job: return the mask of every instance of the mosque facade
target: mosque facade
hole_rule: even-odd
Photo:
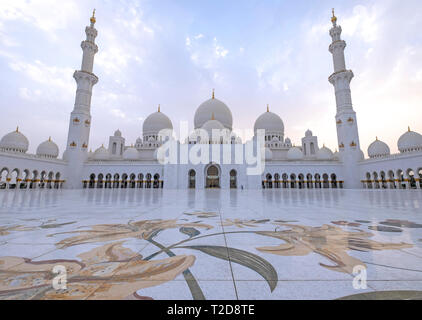
[[[82,42],[83,57],[81,68],[73,74],[77,87],[74,109],[70,116],[67,145],[62,158],[59,158],[59,148],[51,138],[39,145],[35,154],[28,154],[29,141],[19,128],[3,137],[0,142],[0,189],[105,189],[205,189],[209,188],[232,189],[393,189],[422,189],[422,135],[408,129],[398,140],[399,154],[391,154],[389,146],[377,138],[368,148],[369,158],[365,158],[360,145],[357,115],[353,108],[350,84],[354,76],[353,72],[347,69],[344,53],[346,42],[341,39],[342,29],[333,13],[331,33],[332,42],[329,48],[333,58],[334,71],[328,80],[334,87],[336,99],[336,110],[335,119],[337,128],[338,150],[334,152],[325,146],[320,146],[318,138],[308,129],[301,142],[295,145],[286,135],[283,120],[269,109],[256,120],[254,128],[255,136],[251,141],[245,142],[233,133],[233,116],[228,106],[214,95],[197,108],[194,118],[194,130],[183,142],[172,138],[173,123],[160,109],[144,121],[142,136],[129,145],[119,129],[110,137],[108,145],[99,147],[95,152],[88,151],[91,125],[91,101],[93,89],[99,79],[94,73],[94,58],[98,50],[95,40],[97,36],[96,19],[92,17],[86,31],[86,40]],[[256,155],[256,164],[247,160],[247,154]],[[263,167],[258,171],[258,163],[263,163]]]

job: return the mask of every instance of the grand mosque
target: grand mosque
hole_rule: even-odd
[[[422,135],[409,129],[397,140],[399,154],[391,154],[389,146],[377,138],[368,148],[367,160],[360,146],[357,117],[353,108],[350,84],[355,74],[346,68],[344,52],[347,43],[341,39],[342,29],[333,13],[332,22],[333,26],[329,32],[332,40],[329,50],[333,58],[334,71],[328,79],[335,89],[338,148],[335,152],[319,144],[318,138],[308,129],[300,143],[293,144],[286,135],[283,120],[269,109],[256,120],[254,127],[255,136],[251,141],[245,142],[233,133],[233,116],[228,106],[216,98],[214,91],[212,97],[197,108],[194,119],[194,131],[181,141],[164,134],[173,131],[172,121],[159,109],[144,121],[142,137],[129,144],[118,129],[109,139],[108,145],[99,147],[95,152],[90,152],[91,105],[92,91],[99,78],[93,73],[94,57],[98,50],[96,43],[97,31],[95,27],[96,19],[94,14],[86,31],[86,40],[82,42],[83,57],[81,69],[73,74],[77,87],[75,104],[70,116],[67,145],[60,160],[58,147],[51,138],[39,145],[35,154],[28,154],[29,141],[19,128],[3,137],[0,142],[0,189],[100,189],[205,189],[209,188],[232,189],[329,189],[336,188],[359,189],[422,189]],[[262,156],[254,164],[246,161],[249,148]],[[264,164],[261,170],[254,170],[259,161],[262,157]],[[163,163],[164,156],[170,153],[173,161]],[[175,151],[165,152],[162,147],[172,145]],[[262,148],[255,147],[262,140]],[[191,155],[196,159],[201,161],[193,161]]]

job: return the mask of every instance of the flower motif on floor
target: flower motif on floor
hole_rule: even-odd
[[[81,260],[51,260],[35,262],[29,259],[14,257],[0,257],[0,299],[91,299],[121,299],[138,297],[136,291],[146,288],[156,286],[173,280],[195,263],[195,257],[190,255],[180,255],[161,260],[144,261],[142,256],[122,246],[123,242],[118,242],[99,247],[78,256]],[[52,282],[55,275],[52,271],[57,264],[65,267],[67,271],[67,290],[53,290]]]
[[[214,227],[210,225],[197,223],[178,223],[177,220],[143,220],[145,221],[130,222],[127,224],[112,224],[96,225],[92,226],[90,230],[77,230],[70,232],[53,234],[52,236],[66,234],[78,234],[76,236],[62,240],[56,245],[61,248],[65,248],[82,244],[100,242],[127,239],[136,238],[148,240],[149,239],[160,232],[167,229],[181,228],[183,227],[188,228],[190,227],[207,229],[208,230]]]
[[[226,220],[222,222],[222,226],[225,227],[229,227],[234,226],[240,228],[253,228],[258,227],[262,224],[264,224],[270,221],[271,220],[250,220],[230,219],[226,219]]]
[[[318,254],[332,261],[335,265],[331,266],[320,262],[321,266],[334,271],[352,274],[355,266],[366,266],[362,261],[349,255],[347,251],[357,251],[364,252],[386,250],[396,250],[406,248],[412,248],[413,245],[405,243],[382,243],[368,239],[374,235],[363,231],[350,232],[342,229],[342,228],[329,225],[324,225],[320,227],[314,227],[284,224],[279,225],[287,228],[287,230],[272,232],[257,232],[257,234],[270,237],[277,238],[286,242],[277,246],[260,247],[256,249],[262,252],[283,256],[305,256],[313,252]]]

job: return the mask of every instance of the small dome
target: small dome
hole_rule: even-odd
[[[171,121],[165,114],[160,111],[150,115],[144,122],[143,127],[143,134],[144,136],[149,135],[156,135],[160,133],[160,131],[165,130],[173,130],[173,126]]]
[[[120,130],[116,130],[118,131],[115,131],[114,136],[115,137],[122,137],[122,134]]]
[[[138,150],[132,147],[130,147],[125,151],[123,155],[123,159],[126,160],[132,161],[139,160],[140,156]]]
[[[17,128],[16,131],[14,131],[6,135],[1,139],[0,144],[0,149],[4,149],[6,151],[25,153],[28,151],[29,145],[29,141],[22,133],[21,134]]]
[[[279,138],[278,137],[274,137],[272,140],[273,143],[277,143],[280,142]]]
[[[389,146],[385,143],[377,139],[369,146],[368,151],[368,155],[371,159],[372,158],[382,157],[390,155],[390,150]]]
[[[143,142],[141,138],[139,137],[138,139],[137,137],[136,144],[142,144],[142,142]]]
[[[301,149],[297,147],[293,147],[288,151],[287,156],[288,160],[299,160],[303,159],[303,153]]]
[[[39,145],[36,151],[37,156],[45,157],[50,158],[57,158],[59,154],[59,149],[57,145],[50,139],[44,142]]]
[[[273,153],[269,148],[265,148],[265,160],[268,161],[272,161],[273,157]]]
[[[263,114],[257,119],[255,123],[254,130],[255,134],[256,134],[258,130],[265,130],[266,134],[271,133],[278,133],[282,135],[284,135],[284,124],[282,120],[279,116],[274,113],[267,111],[267,112]]]
[[[94,154],[93,159],[96,160],[100,160],[100,161],[104,160],[108,160],[109,158],[109,154],[107,149],[103,146],[99,148],[94,152]]]
[[[213,137],[213,131],[219,131],[219,133],[223,130],[225,129],[224,125],[220,122],[217,120],[209,120],[203,125],[201,129],[205,130],[207,132],[210,139],[211,141]]]
[[[286,138],[285,140],[285,144],[288,145],[292,145],[291,139],[290,138]]]
[[[324,146],[324,147],[318,150],[317,155],[317,159],[322,160],[332,160],[334,157],[334,155],[332,151],[328,148]]]
[[[398,141],[398,148],[401,153],[416,151],[422,150],[422,136],[418,133],[411,131],[409,127],[409,131],[402,135]]]
[[[312,137],[313,136],[313,132],[311,130],[307,130],[305,134],[305,137]]]
[[[227,105],[221,101],[215,98],[213,93],[213,98],[206,101],[199,106],[195,114],[194,121],[195,129],[202,128],[205,123],[209,121],[211,115],[214,114],[215,120],[219,121],[226,129],[232,130],[233,122],[233,117],[231,112]]]

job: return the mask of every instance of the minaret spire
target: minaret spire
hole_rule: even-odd
[[[96,14],[96,9],[94,9],[93,12],[92,16],[90,20],[91,24],[91,28],[92,27],[95,25],[96,21],[95,12]]]
[[[335,10],[333,7],[332,11],[332,15],[331,22],[332,22],[334,27],[336,27],[337,23],[337,17],[335,15]]]

